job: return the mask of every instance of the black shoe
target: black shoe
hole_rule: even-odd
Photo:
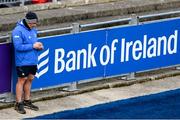
[[[18,113],[22,114],[26,114],[26,110],[25,112],[23,102],[16,102],[14,108]]]
[[[38,111],[39,109],[37,106],[33,105],[31,100],[24,100],[24,107],[32,110]]]

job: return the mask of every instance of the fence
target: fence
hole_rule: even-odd
[[[20,2],[20,0],[0,0],[0,4],[6,4],[13,3]]]
[[[97,80],[102,78],[111,77],[117,75],[127,74],[127,79],[134,79],[134,72],[152,69],[160,67],[164,67],[179,64],[179,48],[177,45],[179,44],[178,33],[180,27],[179,24],[180,23],[179,18],[174,19],[162,22],[156,22],[151,24],[143,25],[138,25],[140,20],[149,16],[139,16],[133,15],[132,18],[123,19],[100,23],[81,25],[76,23],[71,27],[41,31],[40,30],[39,34],[51,32],[53,31],[70,30],[74,34],[69,34],[51,37],[39,38],[45,45],[45,50],[40,53],[39,58],[39,70],[36,76],[36,84],[34,84],[33,89],[40,89],[62,84],[65,83],[70,83],[69,91],[76,90],[76,85],[79,80],[84,80],[84,82],[94,79]],[[80,29],[97,25],[107,24],[121,21],[128,21],[127,27],[118,26],[111,28],[105,28],[97,30],[92,30],[85,32],[80,32]],[[160,32],[150,30],[150,37],[148,41],[152,41],[148,44],[156,43],[157,39],[163,39],[165,48],[159,43],[158,51],[154,50],[156,47],[153,47],[155,44],[147,46],[145,45],[143,46],[147,41],[148,33],[149,28],[157,28],[162,27]],[[78,66],[73,67],[74,63],[74,58],[67,60],[72,56],[76,55],[76,53],[80,54],[88,54],[90,58],[82,57],[85,59],[90,61],[88,62],[83,62],[79,60],[78,65],[82,64],[85,66]],[[75,38],[80,40],[81,44],[75,43],[69,46],[65,46]],[[171,13],[155,14],[150,16],[151,17],[176,13],[179,13],[180,11],[176,11]],[[138,35],[132,34],[136,31],[141,31],[139,35]],[[9,39],[9,35],[4,37],[0,37],[3,39]],[[49,82],[48,77],[53,78],[54,81]],[[59,56],[64,56],[67,55],[65,60]],[[153,58],[151,59],[147,59],[145,63],[143,58]],[[121,47],[116,45],[121,41]],[[131,57],[126,57],[131,53],[133,53]],[[132,68],[127,69],[126,66],[131,66]],[[131,37],[136,40],[131,42]],[[162,61],[166,58],[166,64]],[[96,40],[91,41],[95,36]],[[139,36],[144,40],[139,40]],[[84,38],[88,38],[88,40],[84,41]],[[147,56],[146,51],[141,49],[147,49]],[[137,64],[140,68],[136,69]],[[64,82],[65,78],[69,80]],[[3,97],[4,100],[9,97]],[[116,52],[117,49],[122,51]],[[115,38],[123,38],[120,40]],[[63,46],[63,48],[59,48],[59,46]],[[56,61],[55,63],[48,61]],[[121,36],[122,33],[126,36]],[[62,68],[62,65],[64,61],[65,62]],[[52,75],[51,71],[55,72]],[[150,48],[144,48],[144,46],[148,47]],[[123,52],[124,48],[127,50]],[[148,61],[149,66],[146,65]],[[121,67],[126,68],[122,70]],[[13,91],[11,89],[8,93]],[[126,41],[127,38],[130,41]],[[50,67],[54,65],[54,68]],[[66,70],[64,73],[64,68]],[[83,67],[83,70],[80,69]],[[119,33],[121,33],[119,37]],[[69,77],[73,76],[73,78]],[[48,86],[46,85],[48,82]],[[129,34],[129,36],[126,35]],[[98,60],[98,62],[95,61]],[[47,75],[44,74],[47,73]],[[8,80],[11,81],[11,79]]]
[[[42,3],[51,2],[49,0],[0,0],[0,3],[1,7],[5,7],[18,6],[24,6],[26,4],[31,4]],[[58,1],[54,1],[54,0],[52,2],[56,2]]]
[[[13,6],[17,5],[15,6],[20,5],[24,5],[26,1],[27,3],[29,1],[30,3],[30,0],[0,0],[0,3],[1,7],[9,7]]]

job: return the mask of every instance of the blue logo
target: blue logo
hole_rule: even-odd
[[[38,56],[38,60],[39,62],[37,66],[38,67],[38,71],[35,76],[38,78],[39,78],[43,75],[48,72],[49,68],[49,64],[48,66],[49,60],[49,49],[48,49],[42,53]],[[44,67],[45,66],[47,67]]]

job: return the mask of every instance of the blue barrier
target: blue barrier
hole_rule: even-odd
[[[134,72],[151,69],[180,64],[180,50],[179,46],[180,42],[179,37],[180,19],[175,19],[166,21],[146,24],[142,25],[125,27],[117,27],[92,31],[84,32],[73,34],[56,36],[43,38],[40,38],[39,41],[43,42],[44,46],[44,50],[39,53],[39,57],[38,72],[36,75],[35,81],[33,83],[32,89],[36,89],[50,87],[59,85],[64,83],[95,78],[112,76],[127,73]]]
[[[98,58],[98,54],[94,54],[95,51],[98,52],[100,51],[95,47],[104,45],[105,43],[104,39],[106,39],[105,32],[107,31],[101,30],[103,31],[98,31],[90,32],[75,34],[60,36],[51,37],[45,38],[40,39],[41,42],[43,42],[45,50],[40,54],[39,59],[39,70],[36,76],[37,76],[36,82],[34,82],[33,87],[36,88],[49,86],[64,83],[81,80],[91,78],[99,77],[103,76],[103,72],[104,66],[101,66],[99,62],[95,63],[93,58],[91,60],[91,56],[93,53],[94,57],[94,58]],[[61,58],[65,60],[61,60],[61,59]]]
[[[12,48],[11,44],[0,44],[0,94],[2,93],[11,92],[11,58],[12,54],[11,53],[11,46]]]
[[[161,22],[159,22],[135,26],[120,28],[113,28],[108,30],[108,45],[109,47],[113,40],[117,39],[119,41],[116,45],[117,48],[114,59],[115,60],[113,64],[107,64],[106,72],[106,76],[116,75],[118,74],[134,72],[141,71],[163,67],[174,65],[176,65],[180,63],[180,46],[179,48],[180,42],[179,32],[180,26],[180,19],[174,19],[176,20],[172,20]]]

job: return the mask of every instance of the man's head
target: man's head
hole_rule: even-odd
[[[31,30],[32,28],[37,26],[38,18],[36,14],[36,13],[30,11],[30,12],[27,13],[25,17],[25,19],[27,23],[30,28]]]

